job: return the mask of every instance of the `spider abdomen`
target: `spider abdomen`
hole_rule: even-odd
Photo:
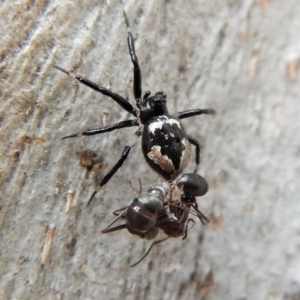
[[[152,118],[145,124],[142,137],[142,148],[145,159],[152,169],[168,180],[173,179],[180,174],[187,165],[190,157],[190,153],[191,149],[189,140],[180,122],[176,119],[165,115],[161,115]]]

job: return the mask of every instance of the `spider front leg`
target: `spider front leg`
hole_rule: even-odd
[[[194,110],[189,110],[181,112],[178,113],[177,116],[178,119],[182,119],[192,117],[198,115],[204,114],[208,114],[212,115],[216,114],[216,111],[212,109],[192,109]]]
[[[134,70],[133,90],[136,101],[138,108],[140,108],[140,104],[142,92],[142,81],[140,68],[135,50],[135,46],[134,41],[130,27],[130,26],[127,15],[126,14],[124,10],[123,12],[125,21],[127,28],[128,33],[127,35],[127,39],[130,57],[133,64]]]
[[[136,126],[139,126],[139,122],[138,119],[133,119],[135,120],[128,120],[122,121],[116,124],[107,126],[102,128],[91,129],[83,132],[81,133],[76,133],[66,136],[65,136],[60,139],[65,139],[70,138],[77,137],[80,135],[89,136],[103,133],[108,132],[119,129],[124,128]]]
[[[90,80],[79,75],[74,74],[58,66],[54,65],[51,66],[57,69],[74,78],[79,81],[85,85],[102,94],[109,97],[117,103],[124,109],[131,114],[137,117],[137,110],[125,99],[121,96],[115,93],[114,93],[107,89],[91,81]]]

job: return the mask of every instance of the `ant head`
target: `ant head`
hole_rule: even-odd
[[[202,196],[206,194],[208,190],[208,184],[204,177],[203,177],[196,173],[187,173],[180,175],[180,176],[177,180],[177,186],[179,187],[183,187],[183,191],[185,195],[186,198],[189,198],[189,196],[194,197],[198,196]]]

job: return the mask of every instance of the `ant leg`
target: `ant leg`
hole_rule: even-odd
[[[120,216],[120,213],[121,211],[123,215],[124,213],[124,211],[130,206],[126,206],[124,207],[123,207],[117,210],[113,211],[113,214],[116,216]],[[121,217],[123,217],[122,215]]]
[[[80,135],[89,136],[103,133],[108,132],[119,129],[128,127],[139,126],[138,118],[133,120],[126,120],[113,125],[110,125],[102,128],[90,129],[81,133],[77,133],[62,137],[61,139],[65,139],[70,138],[77,137]]]
[[[137,105],[139,107],[140,102],[142,93],[142,82],[141,73],[139,65],[137,56],[136,55],[134,41],[130,27],[130,26],[127,15],[126,14],[124,10],[123,12],[125,21],[127,28],[128,33],[127,34],[127,39],[130,57],[133,64],[134,70],[133,90]]]
[[[117,215],[117,216],[105,229],[100,232],[104,233],[108,233],[112,232],[126,228],[127,228],[126,224],[119,225],[112,228],[110,228],[114,223],[125,215],[126,211],[126,210],[128,207],[127,205],[127,207],[120,209],[114,212],[114,213],[117,212],[124,210],[123,211],[122,213]]]
[[[198,208],[198,204],[197,206],[196,198],[195,201],[192,206],[195,211],[196,211],[197,215],[197,216],[202,224],[203,225],[204,225],[209,222],[209,220]]]
[[[187,223],[184,230],[184,235],[182,239],[183,240],[187,238],[188,230],[189,230],[195,225],[195,221],[192,219],[188,219]],[[191,222],[194,224],[189,228],[188,226],[189,222]]]
[[[200,145],[198,141],[192,137],[188,136],[188,141],[196,147],[196,167],[194,171],[194,173],[196,173],[198,168],[198,166],[200,162]]]
[[[121,107],[131,114],[137,117],[137,110],[125,99],[121,96],[115,93],[114,93],[107,89],[98,85],[90,80],[79,75],[74,74],[58,66],[54,65],[51,66],[55,68],[76,79],[85,85],[102,94],[109,97],[119,104]]]
[[[192,117],[198,115],[205,114],[209,114],[213,115],[216,114],[215,110],[211,109],[192,109],[194,110],[189,110],[181,112],[178,113],[177,116],[178,119],[182,119]]]
[[[159,240],[156,241],[152,243],[148,250],[139,261],[138,261],[132,265],[130,266],[133,267],[134,267],[140,263],[150,252],[154,245],[158,244],[165,241],[170,237],[168,235],[166,238]]]
[[[141,136],[143,127],[141,126],[135,133],[135,134],[130,143],[124,147],[123,151],[120,158],[110,171],[105,176],[100,183],[100,187],[103,187],[112,177],[122,165],[127,158],[132,147],[136,141],[137,138]],[[90,204],[95,195],[96,195],[97,191],[94,191],[88,202],[87,206]]]
[[[109,233],[124,229],[127,229],[127,225],[126,224],[123,224],[116,226],[112,228],[107,229],[107,228],[101,231],[103,233]]]

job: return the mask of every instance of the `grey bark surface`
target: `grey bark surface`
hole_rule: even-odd
[[[300,158],[300,116],[300,1],[198,1],[148,1],[143,4],[137,1],[49,1],[20,1],[0,3],[1,44],[0,53],[1,189],[0,234],[0,299],[293,299],[300,299]],[[129,158],[113,178],[98,194],[90,207],[85,206],[95,187],[93,175],[79,165],[75,152],[90,149],[103,156],[105,166],[98,176],[103,176],[119,157],[124,147],[134,134],[134,129],[125,129],[97,136],[60,140],[62,136],[126,119],[131,117],[111,100],[79,83],[74,79],[51,67],[53,63],[84,76],[134,101],[132,90],[132,65],[128,54],[123,9],[127,12],[136,42],[136,48],[143,76],[143,91],[167,92],[169,113],[195,108],[214,108],[218,115],[193,117],[182,122],[190,135],[200,140],[202,148],[199,172],[210,184],[209,193],[199,200],[199,207],[212,221],[204,227],[198,222],[190,231],[186,240],[171,239],[155,247],[143,263],[134,268],[129,265],[141,257],[151,244],[124,231],[104,235],[100,232],[113,220],[112,211],[130,203],[135,196],[127,180],[137,187],[140,178],[144,187],[160,179],[144,162],[139,141],[132,150]],[[194,153],[186,171],[194,170]],[[43,250],[48,235],[49,253]],[[67,202],[73,192],[74,196],[70,206]]]

